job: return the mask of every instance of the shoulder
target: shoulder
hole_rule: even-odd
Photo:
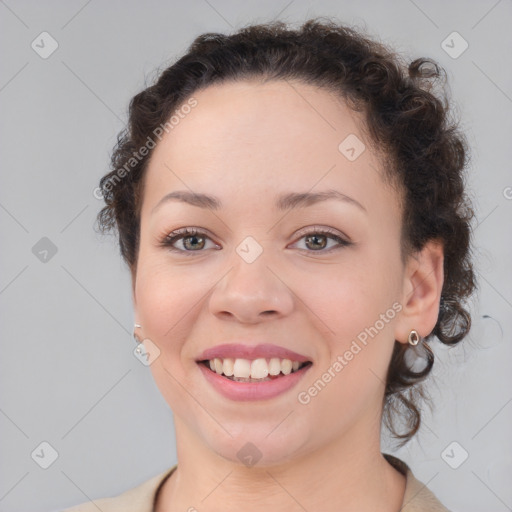
[[[415,478],[409,469],[407,476],[407,481],[403,504],[401,511],[404,512],[450,512],[427,487],[425,484]]]
[[[98,512],[98,510],[105,512],[152,512],[153,508],[153,502],[160,485],[172,472],[176,467],[176,465],[171,468],[164,471],[137,486],[126,491],[114,497],[104,498],[89,501],[64,510],[61,512]]]
[[[401,460],[388,454],[383,454],[387,461],[406,476],[406,486],[402,505],[401,512],[450,512],[427,487],[424,483],[416,479],[408,465]]]

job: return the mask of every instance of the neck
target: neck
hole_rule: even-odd
[[[405,477],[389,464],[380,452],[380,425],[371,434],[356,428],[342,438],[280,464],[247,467],[219,456],[201,442],[179,419],[175,417],[176,437],[178,449],[178,467],[164,485],[156,508],[157,512],[172,510],[192,510],[233,512],[243,510],[249,512],[266,509],[276,511],[305,510],[342,511],[357,510],[361,512],[378,510],[385,512],[399,510],[402,504],[405,487]]]

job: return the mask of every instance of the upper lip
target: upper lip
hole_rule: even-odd
[[[289,359],[293,361],[304,362],[310,361],[307,357],[286,348],[272,344],[245,345],[238,343],[233,344],[222,344],[207,349],[198,357],[196,361],[210,360],[215,358],[219,358],[223,359],[228,358],[241,358],[245,359],[272,358]]]

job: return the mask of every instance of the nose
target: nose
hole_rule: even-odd
[[[261,255],[256,261],[249,263],[242,260],[235,261],[233,266],[220,282],[215,286],[211,293],[209,305],[211,313],[224,320],[231,319],[243,323],[256,323],[266,320],[276,319],[290,314],[294,306],[293,294],[283,275],[277,270],[268,266],[266,261]]]

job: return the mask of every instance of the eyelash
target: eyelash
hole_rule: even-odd
[[[189,255],[196,253],[204,252],[204,250],[191,251],[189,250],[176,249],[173,245],[176,241],[193,236],[204,236],[209,239],[207,233],[199,229],[193,228],[181,228],[166,235],[160,244],[164,247],[173,252]],[[337,234],[327,228],[314,228],[300,236],[299,240],[311,235],[323,235],[339,243],[338,247],[332,247],[326,250],[321,249],[314,251],[315,250],[299,249],[311,253],[329,254],[334,250],[353,245],[353,242],[350,242],[342,238]]]

